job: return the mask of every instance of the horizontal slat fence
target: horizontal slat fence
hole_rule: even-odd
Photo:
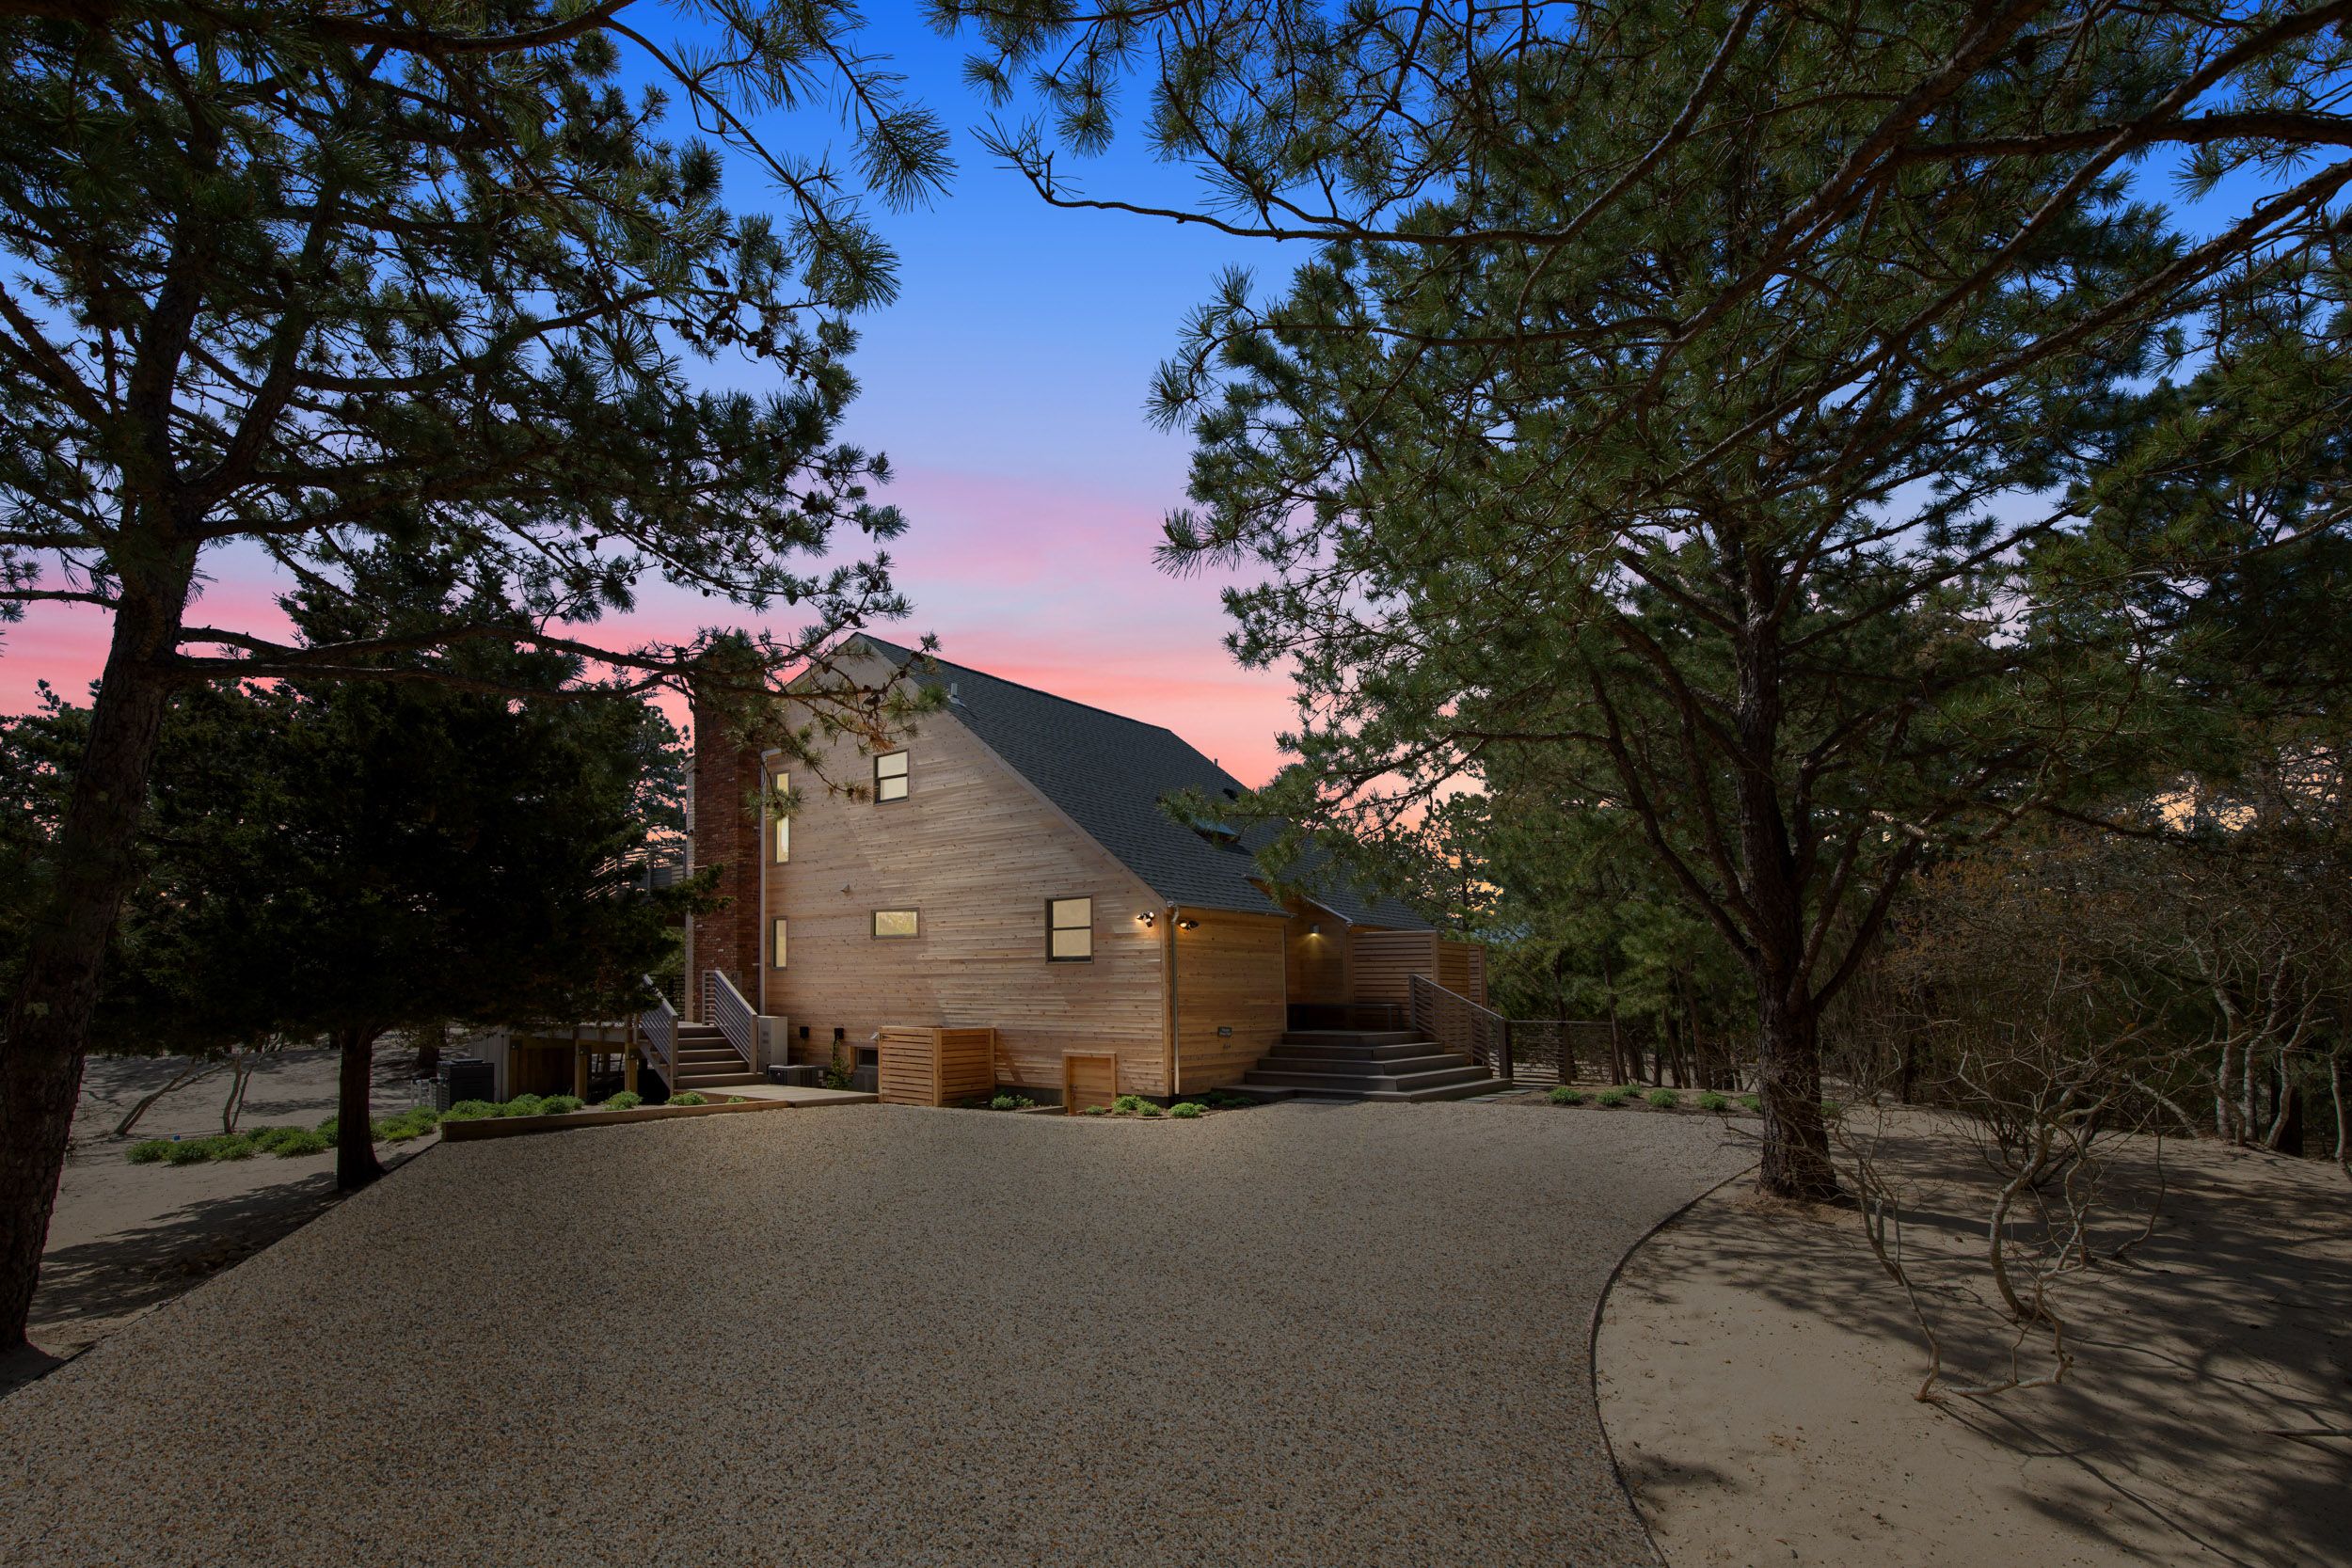
[[[994,1090],[995,1029],[989,1027],[930,1027],[886,1026],[879,1032],[878,1094],[883,1103],[939,1106],[990,1095]]]
[[[1445,940],[1433,931],[1358,931],[1352,934],[1355,1002],[1409,1006],[1411,976],[1422,975],[1460,996],[1483,1005],[1486,1000],[1486,951],[1481,943]]]

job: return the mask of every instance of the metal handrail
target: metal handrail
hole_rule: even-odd
[[[757,1014],[726,974],[716,969],[704,972],[704,1017],[717,1026],[749,1069],[755,1059]]]
[[[637,1014],[638,1026],[666,1083],[675,1084],[679,1012],[660,985],[651,974],[641,976],[653,996],[653,1005]]]

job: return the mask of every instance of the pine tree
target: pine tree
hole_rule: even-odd
[[[894,204],[918,199],[945,176],[944,132],[853,46],[847,5],[717,5],[718,46],[699,54],[646,35],[615,0],[433,0],[397,8],[125,1],[85,8],[0,6],[0,616],[49,600],[99,607],[113,627],[87,736],[0,1039],[0,1348],[21,1339],[110,935],[138,872],[138,819],[172,694],[220,679],[388,679],[493,691],[500,676],[466,667],[454,651],[484,643],[581,658],[583,686],[624,696],[688,675],[752,696],[866,619],[903,612],[883,556],[832,565],[844,531],[879,544],[903,525],[867,494],[887,465],[833,438],[852,387],[849,317],[893,293],[893,261],[858,208],[862,186]],[[191,614],[200,569],[226,548],[264,556],[307,592],[367,610],[350,562],[378,546],[465,557],[473,580],[497,583],[494,611],[316,644]],[[592,628],[654,577],[755,612],[792,606],[805,631],[725,644],[596,642]],[[836,94],[852,117],[859,176],[763,146],[749,117]],[[771,181],[781,215],[729,214],[718,195],[728,158]],[[771,388],[759,395],[698,391],[690,366],[724,355],[744,359]],[[669,87],[630,96],[617,85],[626,55]],[[838,721],[871,729],[878,710],[850,702]],[[672,136],[675,105],[712,140]]]

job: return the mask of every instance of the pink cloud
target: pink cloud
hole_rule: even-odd
[[[1242,671],[1220,643],[1230,626],[1217,597],[1224,580],[1213,575],[1171,578],[1152,564],[1163,499],[1066,483],[911,467],[882,493],[910,515],[909,531],[890,546],[900,586],[915,605],[909,621],[874,629],[902,641],[936,632],[946,658],[1173,730],[1249,784],[1263,783],[1280,764],[1274,736],[1293,721],[1289,680],[1279,673]],[[30,706],[35,681],[44,677],[77,699],[103,664],[108,626],[103,614],[77,607],[40,606],[0,641],[0,702],[10,712]],[[276,633],[285,625],[272,599],[282,584],[257,553],[229,549],[207,557],[208,581],[190,621]],[[598,633],[614,640],[684,639],[702,627],[742,624],[745,614],[725,601],[656,584],[644,591],[638,611],[604,623]],[[779,632],[796,629],[800,622],[787,608],[766,618]]]

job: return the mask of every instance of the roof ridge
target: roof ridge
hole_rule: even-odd
[[[910,656],[920,654],[930,658],[943,670],[972,675],[1091,713],[1169,736],[1199,754],[1204,755],[1169,726],[1138,719],[970,666],[958,664],[942,657],[891,642],[862,630],[858,635],[886,652]],[[1211,765],[1222,771],[1221,766],[1212,758]]]

